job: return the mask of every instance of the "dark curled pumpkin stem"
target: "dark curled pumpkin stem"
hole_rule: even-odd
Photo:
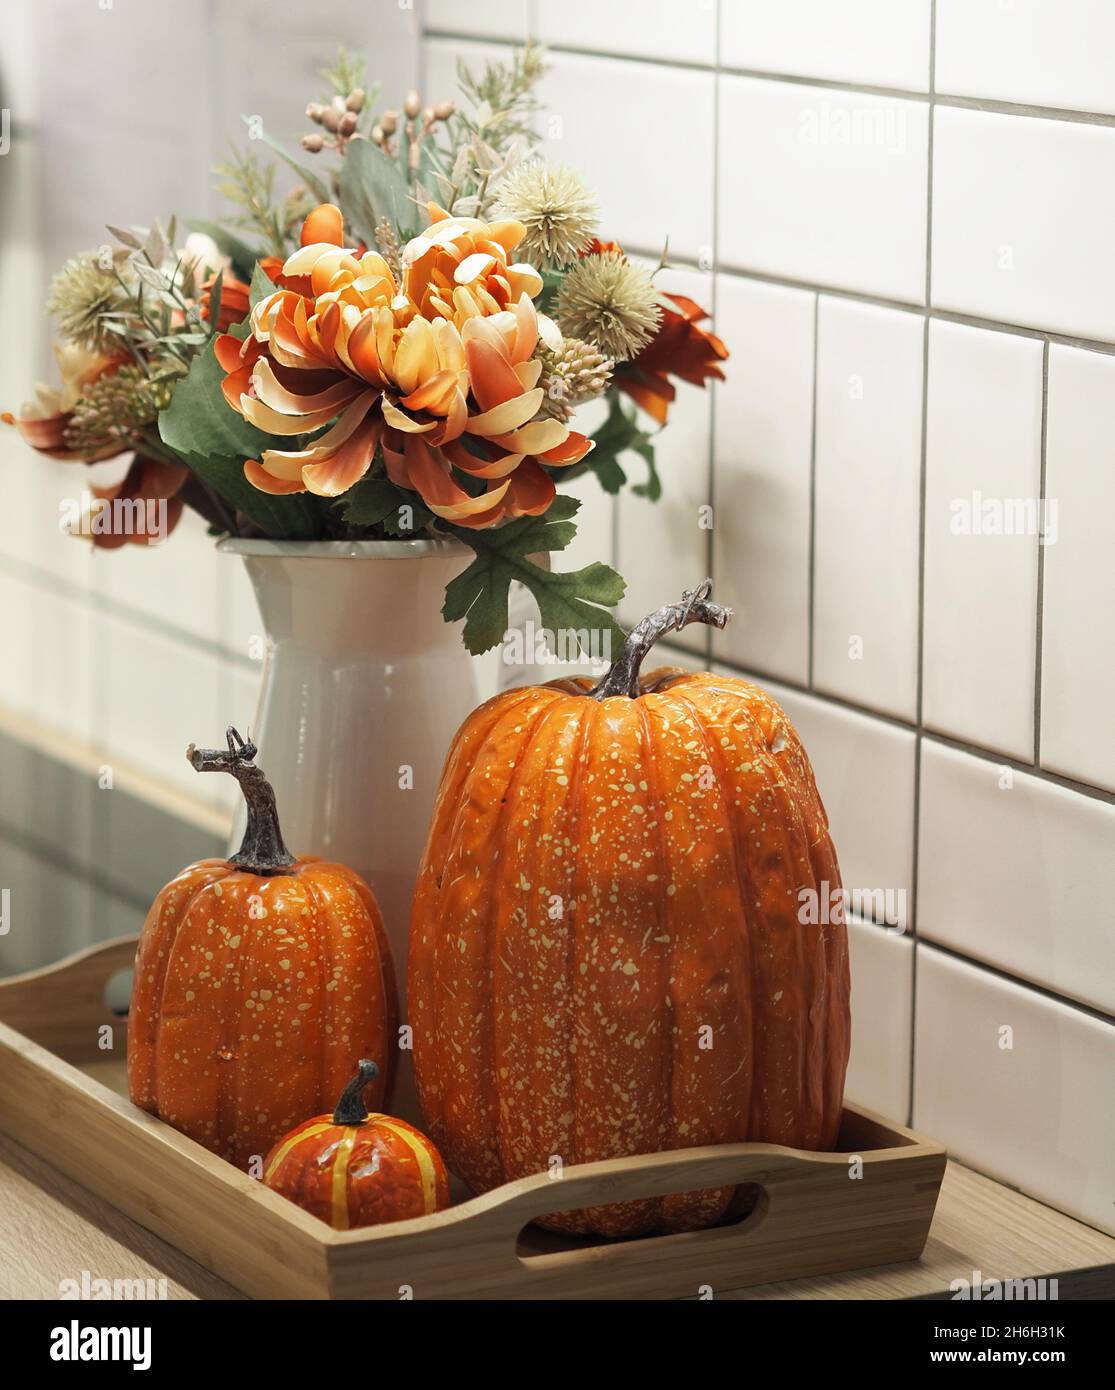
[[[655,643],[671,631],[679,631],[690,623],[699,622],[720,628],[724,627],[732,615],[732,609],[708,601],[711,591],[711,579],[707,579],[697,587],[684,593],[681,603],[664,607],[644,619],[628,634],[623,651],[601,681],[586,694],[599,701],[614,696],[638,697],[641,665]]]
[[[339,1100],[332,1117],[333,1125],[361,1125],[369,1118],[369,1112],[363,1100],[363,1092],[366,1086],[376,1079],[380,1070],[374,1061],[362,1060],[358,1064],[358,1072],[346,1086]]]
[[[280,874],[296,862],[282,840],[274,792],[263,771],[253,764],[258,749],[250,740],[245,741],[232,726],[227,731],[228,750],[198,749],[191,744],[185,755],[196,771],[222,771],[234,776],[239,784],[247,805],[247,825],[241,846],[229,862],[252,873],[263,875]]]

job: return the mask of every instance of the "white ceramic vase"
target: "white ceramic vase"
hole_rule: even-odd
[[[274,786],[284,840],[294,854],[316,854],[355,868],[372,884],[384,915],[397,974],[404,1019],[409,907],[435,794],[452,735],[478,701],[473,663],[461,642],[459,627],[446,624],[441,615],[445,586],[473,557],[467,548],[451,541],[278,542],[229,538],[219,544],[223,553],[242,556],[258,601],[266,642],[265,665],[252,735],[259,748],[258,763]],[[410,1101],[409,1055],[404,1053],[399,1101]],[[239,845],[242,823],[235,828],[233,845]]]

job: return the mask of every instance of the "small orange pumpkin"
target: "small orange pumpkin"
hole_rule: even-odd
[[[807,909],[841,887],[837,862],[808,758],[785,712],[755,685],[722,675],[665,668],[640,678],[640,664],[658,638],[695,620],[723,627],[731,612],[709,601],[708,582],[636,626],[617,662],[597,686],[582,677],[504,693],[478,708],[461,727],[447,760],[416,891],[410,934],[409,1005],[419,1097],[426,1126],[453,1169],[477,1192],[552,1166],[731,1141],[761,1140],[809,1149],[831,1149],[837,1138],[850,1031],[848,955],[843,918]],[[564,1230],[617,1236],[709,1226],[733,1209],[732,1189],[673,1195],[560,1214],[542,1223]]]
[[[320,1114],[295,1128],[275,1145],[265,1161],[263,1179],[267,1186],[339,1230],[387,1223],[430,1214],[449,1205],[448,1174],[440,1154],[425,1135],[402,1120],[368,1111],[362,1096],[379,1072],[374,1062],[362,1060],[332,1114]]]
[[[257,749],[229,728],[227,751],[187,749],[187,757],[197,771],[224,771],[236,777],[248,805],[247,825],[242,846],[230,860],[209,859],[186,868],[158,894],[147,916],[138,943],[128,1037],[129,1090],[132,1101],[242,1168],[263,1156],[290,1126],[333,1101],[361,1056],[373,1052],[387,1061],[373,1088],[377,1105],[389,1096],[397,1037],[396,987],[389,946],[374,894],[350,868],[310,857],[295,859],[283,844],[273,790],[254,760]]]

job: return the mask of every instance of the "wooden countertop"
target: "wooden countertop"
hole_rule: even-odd
[[[981,1271],[985,1278],[1058,1277],[1060,1298],[1115,1297],[1115,1240],[960,1165],[949,1163],[926,1251],[918,1262],[755,1287],[717,1295],[738,1300],[797,1299],[890,1299],[948,1297],[950,1281]],[[167,1279],[167,1298],[241,1298],[239,1292],[18,1145],[0,1135],[0,1297],[7,1299],[56,1298],[63,1279],[80,1279],[84,1269],[97,1279]]]

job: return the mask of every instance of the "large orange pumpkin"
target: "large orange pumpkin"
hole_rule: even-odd
[[[580,677],[503,693],[476,710],[459,730],[445,768],[416,892],[410,937],[409,1002],[418,1090],[427,1129],[449,1165],[477,1192],[553,1166],[719,1142],[761,1140],[810,1149],[832,1148],[837,1138],[849,1044],[849,975],[843,916],[827,909],[840,884],[837,862],[807,756],[783,710],[757,687],[743,680],[666,668],[639,679],[640,664],[658,636],[696,620],[722,626],[731,612],[708,601],[708,582],[634,628],[619,660],[597,687]],[[567,1231],[621,1235],[700,1228],[727,1214],[734,1194],[726,1188],[562,1214],[546,1223]]]
[[[158,894],[146,918],[138,945],[128,1033],[129,1090],[133,1101],[240,1167],[263,1158],[276,1140],[299,1121],[332,1105],[363,1056],[382,1056],[386,1065],[368,1092],[378,1109],[389,1095],[397,1041],[397,999],[390,951],[377,903],[368,885],[349,868],[310,857],[295,859],[283,845],[272,788],[254,761],[256,747],[228,730],[228,751],[188,749],[187,756],[198,771],[226,771],[238,779],[249,808],[243,845],[233,858],[200,861],[184,870]]]

